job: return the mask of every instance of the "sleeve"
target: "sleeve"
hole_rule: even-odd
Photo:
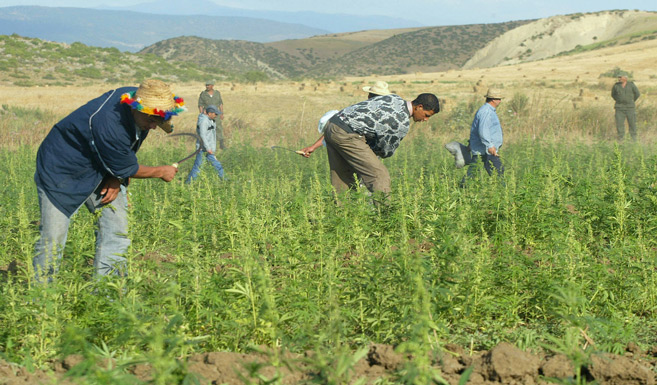
[[[611,92],[611,96],[615,101],[617,98],[616,92],[617,88],[615,84],[612,88]]]
[[[635,101],[640,97],[640,93],[637,86],[633,83],[632,83],[634,95],[634,99]]]
[[[198,99],[197,108],[204,107],[205,107],[205,105],[203,101],[203,92],[201,92]]]
[[[99,158],[105,169],[115,177],[124,179],[132,176],[137,173],[139,166],[138,160],[135,153],[131,148],[131,139],[127,129],[119,122],[114,123],[101,119],[94,119],[92,131],[93,144]]]

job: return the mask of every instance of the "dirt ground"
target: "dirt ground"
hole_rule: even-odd
[[[445,346],[446,352],[432,362],[442,378],[450,384],[458,384],[462,377],[468,376],[467,385],[491,385],[495,384],[526,385],[556,383],[570,383],[575,380],[578,372],[570,359],[563,355],[548,355],[525,352],[508,343],[502,343],[491,350],[469,354],[461,347],[454,345]],[[276,357],[280,364],[277,368],[271,365],[273,356],[261,353],[248,354],[224,352],[213,352],[193,355],[186,360],[189,372],[196,374],[201,384],[252,384],[263,383],[279,374],[283,384],[325,383],[326,373],[320,373],[313,361],[312,353],[301,355],[287,355]],[[613,355],[604,353],[591,355],[590,363],[579,368],[581,379],[603,385],[655,385],[655,367],[657,363],[657,347],[644,351],[632,343],[627,346],[625,355]],[[373,384],[385,378],[390,383],[396,383],[407,359],[388,345],[373,344],[366,355],[354,366],[352,371],[343,377],[350,383],[365,379],[365,384]],[[78,356],[69,356],[62,361],[54,362],[50,371],[29,372],[24,368],[0,361],[0,385],[28,384],[49,384],[59,380],[61,384],[85,382],[79,379],[64,379],[65,374],[83,360]],[[140,364],[130,368],[129,372],[139,380],[147,382],[152,379],[150,365]]]

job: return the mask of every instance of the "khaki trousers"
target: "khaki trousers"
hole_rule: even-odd
[[[342,193],[348,189],[357,187],[360,179],[370,192],[380,192],[387,196],[391,190],[391,182],[388,170],[367,144],[364,136],[353,133],[349,133],[329,121],[326,126],[325,137],[330,169],[331,182],[337,193]]]

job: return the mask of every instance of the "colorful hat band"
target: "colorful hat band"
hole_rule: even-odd
[[[121,96],[121,103],[130,105],[132,108],[149,115],[155,115],[163,117],[165,121],[169,120],[173,116],[177,116],[181,112],[185,111],[187,109],[184,106],[184,100],[180,97],[172,95],[175,104],[173,109],[166,111],[155,108],[144,106],[141,102],[141,98],[135,98],[135,91],[126,93]]]

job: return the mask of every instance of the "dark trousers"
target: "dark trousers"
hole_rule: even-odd
[[[504,167],[501,161],[499,156],[495,156],[488,154],[483,155],[475,156],[472,157],[472,163],[469,165],[466,176],[464,176],[460,183],[461,188],[465,186],[466,179],[474,177],[474,175],[480,167],[480,162],[483,162],[485,169],[489,176],[493,176],[493,168],[499,177],[503,177],[504,171]]]
[[[615,119],[618,136],[618,140],[623,140],[625,133],[625,120],[627,120],[630,134],[633,140],[637,140],[636,117],[635,109],[615,109]]]
[[[501,161],[499,156],[495,156],[488,154],[483,154],[485,155],[475,156],[473,164],[468,168],[468,176],[472,176],[474,172],[480,161],[484,163],[484,167],[488,174],[492,177],[493,169],[494,168],[499,176],[503,176],[504,172],[504,167]]]

